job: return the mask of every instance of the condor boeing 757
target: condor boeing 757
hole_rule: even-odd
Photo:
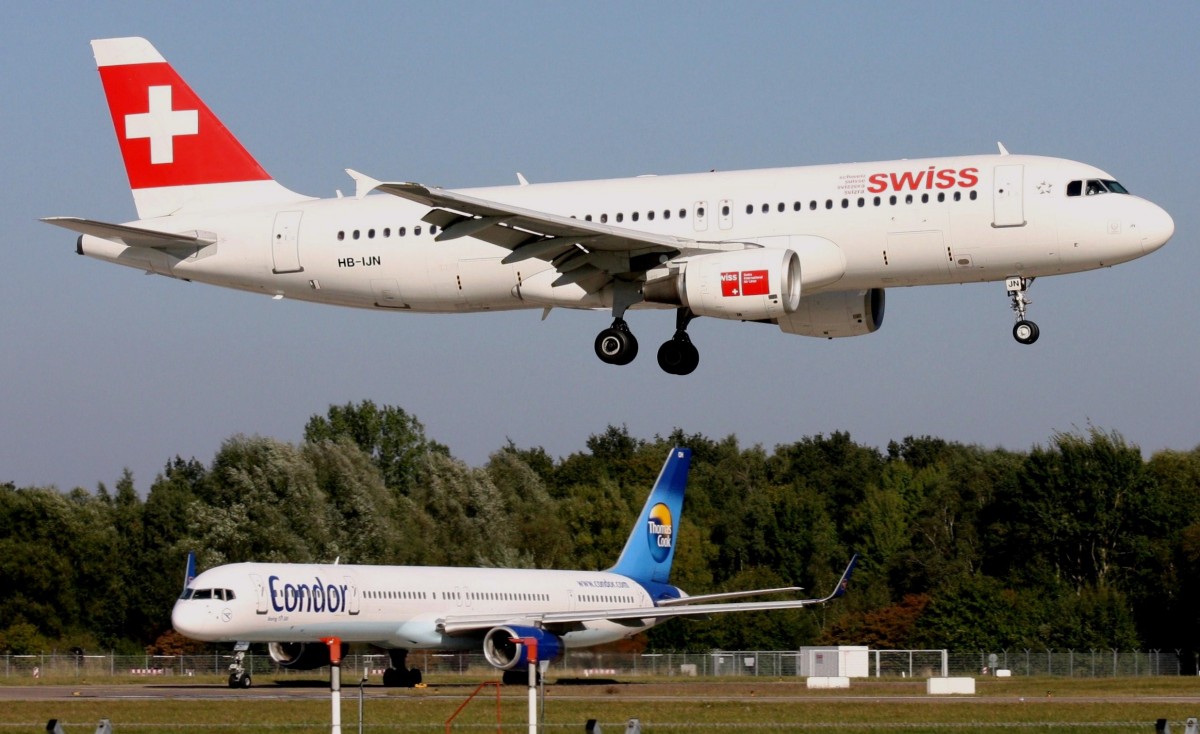
[[[239,653],[228,682],[231,687],[249,687],[250,676],[240,662],[249,642],[266,642],[272,659],[287,667],[310,669],[329,664],[329,650],[321,640],[333,636],[345,642],[367,643],[389,650],[390,665],[384,676],[385,685],[410,687],[421,681],[421,671],[405,667],[410,649],[477,650],[510,681],[519,682],[527,677],[527,651],[513,638],[535,638],[539,660],[555,660],[565,648],[597,645],[632,636],[667,618],[730,612],[799,608],[826,602],[844,593],[855,562],[853,557],[831,594],[821,599],[731,602],[733,598],[799,591],[798,587],[737,592],[690,597],[669,582],[691,454],[689,449],[672,449],[614,567],[602,572],[549,570],[254,563],[224,565],[194,576],[191,558],[185,588],[172,613],[173,629],[189,637],[207,641],[238,642]]]
[[[658,363],[668,374],[689,374],[700,361],[687,329],[696,316],[775,324],[783,333],[829,338],[871,334],[882,324],[886,287],[1003,281],[1017,319],[1012,334],[1024,345],[1038,340],[1039,328],[1027,318],[1027,289],[1036,277],[1092,270],[1132,260],[1160,248],[1174,234],[1173,220],[1162,208],[1131,194],[1108,173],[1084,163],[1039,156],[1000,154],[540,184],[453,190],[406,182],[383,182],[350,170],[357,187],[353,198],[315,199],[287,190],[265,171],[148,41],[140,38],[93,40],[92,44],[139,217],[126,225],[63,216],[44,220],[80,233],[77,253],[157,274],[287,298],[373,309],[420,312],[468,312],[529,308],[610,309],[613,321],[595,338],[595,353],[606,363],[624,365],[635,359],[639,345],[625,319],[630,308],[675,308],[677,330],[658,350]]]

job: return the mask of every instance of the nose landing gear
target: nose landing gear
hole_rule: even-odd
[[[1015,276],[1006,279],[1006,288],[1011,301],[1011,306],[1017,315],[1017,320],[1013,328],[1013,336],[1019,343],[1028,345],[1036,342],[1040,334],[1039,326],[1025,318],[1028,305],[1033,302],[1026,297],[1026,292],[1032,285],[1034,277],[1027,278]]]

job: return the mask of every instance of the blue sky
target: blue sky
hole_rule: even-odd
[[[565,456],[611,422],[645,438],[677,428],[769,447],[840,429],[873,446],[914,434],[1021,450],[1087,425],[1118,431],[1148,452],[1200,445],[1200,321],[1197,317],[1197,154],[1200,4],[1196,3],[514,3],[66,3],[9,3],[0,10],[0,149],[5,170],[0,235],[6,264],[0,300],[0,481],[67,488],[113,482],[127,466],[144,492],[164,463],[177,454],[209,462],[223,439],[242,432],[298,441],[307,418],[332,404],[369,399],[410,410],[457,456],[476,466],[507,439]],[[683,379],[660,373],[652,352],[674,329],[671,313],[632,313],[643,355],[627,368],[603,365],[591,345],[609,315],[566,311],[444,316],[376,313],[291,302],[178,282],[74,256],[74,235],[37,222],[37,217],[68,214],[122,222],[135,216],[88,41],[123,34],[148,37],[273,175],[290,188],[316,196],[354,190],[345,167],[387,180],[411,180],[452,187],[512,183],[517,171],[541,181],[992,152],[998,139],[1011,151],[1059,156],[1096,164],[1173,215],[1177,235],[1162,251],[1114,269],[1039,280],[1030,294],[1042,339],[1026,348],[1011,339],[1012,317],[1002,283],[891,290],[883,329],[866,337],[831,342],[785,335],[772,327],[700,319],[689,329],[703,356],[698,372]]]

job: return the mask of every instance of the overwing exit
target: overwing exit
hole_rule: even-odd
[[[91,42],[139,218],[124,225],[68,216],[44,220],[79,233],[77,253],[152,273],[286,298],[362,308],[415,312],[468,312],[563,308],[611,311],[612,321],[595,339],[595,353],[606,363],[624,365],[636,358],[639,344],[625,318],[631,309],[675,309],[675,333],[658,347],[658,365],[670,374],[690,374],[700,359],[687,328],[699,316],[775,325],[786,334],[831,338],[870,334],[882,326],[886,288],[973,282],[1003,282],[1015,316],[1013,336],[1031,345],[1041,332],[1027,317],[1027,290],[1036,278],[1107,267],[1146,255],[1164,245],[1174,233],[1173,219],[1157,205],[1131,194],[1109,174],[1085,163],[1040,156],[1000,154],[553,183],[454,190],[408,182],[385,182],[354,171],[355,197],[318,199],[297,194],[274,180],[147,40],[120,37]]]
[[[389,651],[390,666],[384,677],[384,685],[411,686],[421,681],[421,671],[406,668],[409,649],[478,651],[511,682],[526,679],[527,653],[513,638],[536,638],[539,659],[554,660],[567,648],[595,646],[632,636],[672,617],[801,608],[825,603],[844,594],[857,557],[853,557],[831,592],[822,598],[735,602],[731,599],[802,591],[793,587],[690,596],[669,582],[692,452],[682,447],[670,452],[616,563],[606,571],[378,566],[323,564],[241,563],[221,566],[196,575],[190,560],[184,590],[171,613],[174,629],[190,638],[218,642],[237,642],[241,652],[252,642],[266,642],[272,659],[287,668],[310,669],[329,664],[329,648],[320,640],[334,636],[347,643],[367,643]],[[228,680],[231,688],[251,685],[240,654]]]

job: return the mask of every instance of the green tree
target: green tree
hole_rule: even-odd
[[[424,427],[417,418],[397,406],[376,406],[373,401],[365,400],[358,404],[348,403],[342,406],[330,406],[325,416],[311,416],[305,428],[304,439],[310,443],[347,438],[369,455],[379,468],[386,486],[403,494],[409,493],[418,481],[421,463],[426,453],[435,452],[448,455],[446,447],[426,438]]]

